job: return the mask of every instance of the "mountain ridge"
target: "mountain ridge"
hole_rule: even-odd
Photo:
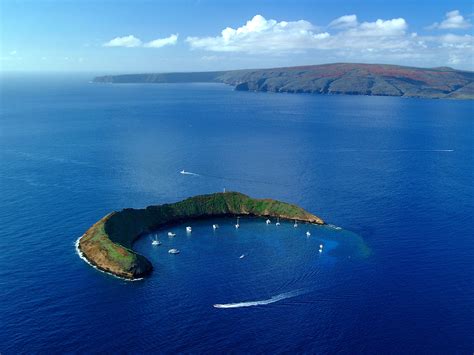
[[[354,95],[387,96],[454,99],[474,99],[474,72],[458,70],[448,67],[422,68],[385,64],[343,63],[311,65],[263,69],[245,69],[225,71],[195,72],[161,73],[130,74],[101,76],[94,78],[94,83],[189,83],[206,82],[223,83],[234,86],[235,90],[242,91],[255,91],[285,93],[333,94]]]

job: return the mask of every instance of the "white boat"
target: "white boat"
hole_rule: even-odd
[[[322,253],[322,249],[319,249],[319,253]]]
[[[156,234],[153,238],[152,245],[155,246],[161,245],[161,242],[157,239],[157,235]]]
[[[167,233],[168,237],[174,237],[177,235],[175,233],[169,232]]]
[[[271,223],[270,219],[267,219],[266,222],[267,225]]]
[[[294,222],[294,226],[293,224],[294,228],[298,227],[298,224],[296,220]]]
[[[186,171],[183,169],[183,170],[179,172],[182,174],[186,174]]]
[[[212,226],[213,230],[215,230],[219,228],[219,225],[217,224],[213,224]]]
[[[245,256],[245,254],[242,254],[239,258],[239,259],[243,259]]]
[[[323,249],[323,245],[321,243],[319,247],[321,248],[319,249]]]
[[[169,250],[168,253],[171,254],[178,254],[181,252],[177,249],[173,248]]]
[[[280,226],[279,217],[277,219],[276,226]]]
[[[189,233],[193,232],[192,231],[192,228],[189,226],[186,227],[186,232]]]
[[[237,230],[240,226],[239,221],[240,217],[237,217],[237,221],[235,225],[235,227]]]
[[[306,233],[306,237],[307,235],[308,237],[312,235],[311,234],[308,230]]]

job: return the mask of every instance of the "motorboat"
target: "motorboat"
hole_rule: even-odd
[[[267,225],[271,223],[270,219],[267,219],[266,222]]]
[[[155,246],[161,245],[161,242],[157,239],[157,235],[155,234],[152,241],[152,245]]]
[[[189,233],[193,232],[192,231],[192,228],[189,226],[186,227],[186,232]]]
[[[173,248],[169,250],[168,253],[171,254],[178,254],[181,252],[177,249]]]
[[[172,232],[169,232],[167,233],[168,237],[175,237],[176,235],[176,234]]]
[[[306,233],[307,238],[308,237],[312,235],[311,234],[308,230]]]
[[[240,226],[239,221],[240,217],[237,217],[237,221],[235,225],[235,227],[237,230]]]
[[[279,217],[277,219],[276,226],[280,226]]]
[[[213,230],[215,230],[219,228],[219,225],[217,224],[213,224],[212,226]]]

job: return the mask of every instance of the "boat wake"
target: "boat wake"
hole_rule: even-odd
[[[341,149],[320,150],[320,152],[327,152],[344,153],[357,152],[355,153],[362,152],[415,152],[413,153],[420,152],[454,152],[454,149],[354,149],[350,148],[344,149],[345,148]]]
[[[244,182],[255,183],[273,185],[285,186],[287,187],[290,185],[281,184],[272,182],[257,180],[241,178],[234,178],[230,177],[213,175],[205,174],[200,174],[187,171],[183,170],[182,169],[179,173],[183,175],[189,175],[202,177],[227,181],[235,181]]]
[[[190,172],[183,170],[179,172],[181,173],[180,174],[186,175],[199,176],[200,176],[200,175],[196,173]]]
[[[290,298],[295,297],[304,293],[306,293],[302,290],[298,290],[279,294],[268,299],[264,300],[251,301],[234,303],[222,304],[214,304],[213,307],[216,308],[233,308],[250,307],[255,306],[266,305],[281,301]]]

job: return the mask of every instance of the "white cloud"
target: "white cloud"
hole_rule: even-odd
[[[450,33],[437,36],[429,36],[421,37],[424,42],[430,44],[432,48],[460,49],[464,49],[464,57],[472,59],[474,46],[474,36],[468,34],[460,35]]]
[[[446,14],[446,19],[440,24],[439,28],[444,29],[463,29],[471,27],[471,26],[470,22],[463,17],[458,10],[454,10],[447,13]]]
[[[294,21],[284,21],[278,22],[272,19],[268,20],[260,15],[256,15],[244,25],[236,29],[228,27],[221,31],[220,36],[212,37],[187,37],[186,41],[190,44],[191,48],[220,52],[246,52],[250,53],[265,52],[280,52],[298,51],[306,49],[310,44],[314,44],[330,36],[327,32],[317,32],[315,27],[309,22],[304,20]]]
[[[117,37],[103,44],[103,46],[108,47],[127,47],[129,48],[134,47],[138,47],[142,45],[142,41],[134,36],[133,35],[130,35],[122,37]]]
[[[164,46],[171,45],[175,45],[177,42],[178,38],[178,34],[173,34],[168,37],[164,38],[156,39],[144,44],[144,47],[151,48],[160,48]]]
[[[358,25],[357,16],[353,14],[354,15],[345,15],[338,18],[332,21],[329,25],[329,27],[338,28],[347,28],[354,27]]]
[[[346,15],[338,18],[331,22],[328,27],[336,31],[332,34],[318,31],[316,26],[305,20],[293,21],[284,21],[278,22],[272,19],[267,20],[262,15],[256,15],[244,25],[236,29],[228,27],[221,32],[220,36],[212,37],[189,37],[185,40],[190,44],[192,49],[200,49],[217,52],[272,53],[276,54],[306,51],[312,49],[323,49],[374,48],[389,48],[402,47],[406,45],[404,38],[408,25],[402,17],[388,20],[379,19],[374,22],[368,22],[358,23],[357,15]]]
[[[379,19],[374,22],[364,22],[355,28],[348,30],[347,34],[354,36],[397,36],[404,35],[408,26],[404,18],[396,18],[396,19],[386,20]]]
[[[449,55],[448,64],[453,65],[459,64],[460,60],[458,56],[455,54],[451,54]]]
[[[463,49],[463,48],[472,50],[474,47],[474,36],[470,35],[465,35],[445,34],[447,35],[440,36],[436,38],[440,43],[442,47],[447,47]],[[466,53],[472,57],[473,53],[471,52]]]
[[[15,50],[13,50],[8,53],[10,54],[8,55],[13,56],[17,54],[17,51]]]
[[[178,34],[173,34],[165,38],[156,39],[146,43],[144,43],[138,38],[133,35],[130,35],[121,37],[117,37],[103,44],[104,47],[122,47],[133,48],[137,47],[156,48],[160,48],[169,45],[176,45],[178,38]]]
[[[213,52],[225,52],[250,54],[257,59],[259,54],[264,56],[266,63],[269,57],[280,58],[292,56],[297,59],[305,57],[316,62],[331,61],[385,62],[424,66],[435,66],[454,64],[472,68],[473,44],[473,36],[469,34],[461,35],[449,34],[433,36],[426,36],[409,31],[409,26],[405,18],[382,19],[360,22],[356,15],[345,15],[330,22],[325,33],[306,20],[292,21],[279,21],[267,19],[260,15],[256,15],[239,28],[226,27],[218,36],[199,37],[189,36],[186,41],[192,49]],[[447,16],[451,20],[460,14],[451,12]]]
[[[201,60],[206,61],[212,61],[221,60],[222,58],[222,57],[214,55],[210,55],[212,56],[203,56],[202,55]]]
[[[445,18],[441,23],[434,22],[430,27],[429,25],[428,29],[466,29],[472,26],[471,25],[470,21],[464,18],[461,14],[459,10],[454,10],[446,13]]]

